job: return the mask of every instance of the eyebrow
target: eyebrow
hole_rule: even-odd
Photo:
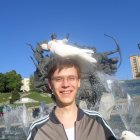
[[[51,78],[55,78],[68,77],[72,76],[76,77],[74,76],[78,77],[78,75],[70,75],[66,76],[54,76]]]

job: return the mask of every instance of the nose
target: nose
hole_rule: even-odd
[[[69,85],[68,79],[66,78],[64,78],[62,84],[63,87],[68,87]]]

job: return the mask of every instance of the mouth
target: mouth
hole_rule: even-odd
[[[70,96],[72,92],[72,90],[63,90],[59,92],[62,94],[60,95],[65,96]]]
[[[69,90],[66,90],[68,91],[61,91],[59,92],[64,95],[68,95],[73,91]]]

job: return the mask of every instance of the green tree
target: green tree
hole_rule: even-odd
[[[0,92],[5,92],[5,75],[1,73],[0,74]]]
[[[10,104],[13,104],[15,101],[20,99],[20,95],[18,91],[16,90],[14,90],[10,93],[12,93],[12,96],[10,100]]]
[[[10,92],[16,90],[16,91],[20,91],[20,89],[22,85],[22,78],[20,74],[17,74],[15,70],[11,70],[13,71],[8,72],[5,74],[6,80],[6,92]]]

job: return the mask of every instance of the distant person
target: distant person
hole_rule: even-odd
[[[105,121],[100,115],[100,114],[94,111],[84,110],[83,110],[77,106],[75,100],[78,90],[80,87],[80,80],[81,70],[76,60],[70,57],[54,57],[50,62],[47,70],[49,82],[49,86],[52,91],[52,96],[56,103],[56,105],[50,113],[50,114],[34,122],[30,127],[29,134],[27,140],[116,140],[116,138],[113,132],[106,122]]]

